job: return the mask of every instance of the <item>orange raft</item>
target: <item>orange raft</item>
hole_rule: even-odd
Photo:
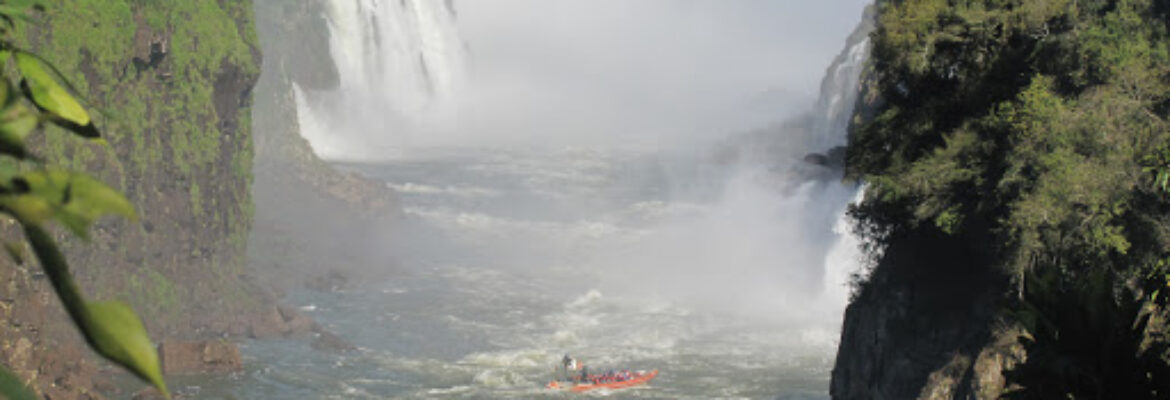
[[[551,389],[568,389],[574,392],[581,392],[598,389],[619,389],[644,384],[657,376],[658,370],[647,371],[639,371],[631,374],[630,378],[622,380],[613,380],[605,381],[598,379],[593,380],[594,383],[581,383],[575,384],[552,381],[546,386]]]

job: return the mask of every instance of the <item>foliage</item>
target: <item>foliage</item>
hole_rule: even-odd
[[[1035,274],[1057,274],[1061,280],[1090,276],[1120,283],[1105,290],[1113,297],[1091,296],[1076,286],[1056,285],[1054,296],[1062,302],[1075,298],[1117,311],[1103,301],[1137,293],[1151,294],[1150,287],[1165,286],[1166,268],[1158,267],[1170,254],[1170,105],[1170,24],[1165,0],[878,0],[879,13],[872,56],[867,99],[879,97],[870,120],[861,122],[851,133],[847,157],[847,175],[868,182],[865,200],[851,210],[865,234],[881,248],[917,237],[948,237],[958,246],[987,257],[986,268],[1014,278],[1018,296],[1025,295]],[[1072,321],[1050,314],[1054,325]],[[1148,306],[1163,310],[1166,303],[1148,302]]]
[[[30,141],[41,157],[60,166],[85,171],[121,190],[136,207],[143,224],[126,224],[115,220],[103,226],[105,235],[95,235],[98,246],[61,245],[67,255],[109,265],[102,270],[79,268],[74,272],[79,283],[94,296],[128,301],[145,318],[149,330],[166,331],[210,313],[249,313],[262,300],[239,276],[244,273],[244,239],[250,230],[252,202],[250,184],[252,167],[251,88],[259,73],[258,44],[253,27],[252,2],[209,0],[171,1],[141,0],[41,0],[47,9],[37,17],[43,23],[23,25],[18,35],[60,68],[99,118],[103,136],[111,146],[95,146],[75,135],[40,135]],[[165,280],[154,279],[147,270],[157,271]],[[172,290],[157,282],[175,282]],[[167,293],[163,301],[156,301],[159,293]]]
[[[70,85],[52,65],[35,54],[18,48],[10,37],[17,18],[28,18],[25,9],[3,5],[0,9],[0,19],[5,25],[0,28],[0,67],[13,60],[21,82],[17,84],[8,79],[0,79],[0,154],[24,163],[22,168],[4,171],[0,179],[0,212],[20,224],[33,252],[69,315],[88,343],[100,355],[126,368],[167,394],[157,355],[138,316],[125,304],[118,302],[90,302],[85,299],[73,279],[66,261],[45,226],[55,220],[81,238],[88,238],[88,229],[98,217],[113,214],[135,219],[134,209],[119,192],[82,173],[54,169],[28,152],[24,142],[48,122],[86,138],[100,138],[100,133],[89,113],[73,95]],[[27,398],[27,391],[5,382],[2,395],[12,398]],[[10,374],[4,371],[3,378],[11,378]]]
[[[1022,308],[1015,312],[1015,319],[1021,321],[1027,333],[1019,338],[1027,353],[1026,361],[1007,373],[1008,380],[1022,385],[1005,396],[1010,399],[1101,398],[1114,399],[1165,398],[1170,395],[1170,366],[1161,359],[1170,348],[1170,343],[1159,333],[1158,324],[1164,323],[1165,315],[1156,315],[1143,299],[1126,290],[1119,296],[1115,296],[1115,282],[1109,273],[1097,270],[1078,280],[1049,271],[1031,273]]]

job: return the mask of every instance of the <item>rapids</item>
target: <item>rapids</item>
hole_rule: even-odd
[[[850,234],[844,210],[857,197],[857,186],[840,182],[840,166],[813,165],[801,159],[843,144],[869,42],[856,40],[832,64],[822,82],[819,100],[800,110],[777,110],[775,115],[800,115],[792,122],[674,147],[651,141],[525,145],[521,142],[438,140],[452,128],[475,133],[476,125],[448,126],[464,112],[463,93],[473,89],[473,51],[461,39],[452,2],[434,0],[360,1],[329,0],[330,44],[342,81],[335,91],[295,91],[300,129],[317,153],[341,168],[380,180],[399,194],[404,215],[387,244],[404,272],[384,282],[369,282],[337,292],[290,291],[286,300],[359,348],[353,352],[318,351],[305,337],[244,343],[246,372],[237,376],[177,382],[177,386],[202,398],[327,399],[432,398],[563,398],[576,396],[544,389],[564,353],[573,354],[592,369],[659,369],[662,373],[646,387],[586,394],[591,397],[697,399],[726,398],[826,399],[849,275],[861,266],[858,240]]]

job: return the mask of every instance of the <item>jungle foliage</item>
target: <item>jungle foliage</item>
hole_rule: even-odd
[[[1023,340],[1031,363],[1010,376],[1022,389],[1013,396],[1038,399],[1054,393],[1066,398],[1095,398],[1117,392],[1113,384],[1146,388],[1141,397],[1167,397],[1166,388],[1139,383],[1166,377],[1164,294],[1170,256],[1170,67],[1170,0],[878,0],[879,14],[865,86],[874,117],[857,125],[851,133],[847,157],[847,176],[869,182],[864,201],[852,210],[864,234],[880,246],[923,235],[945,237],[983,257],[986,268],[1010,278],[1016,288],[1009,303],[1029,333]],[[1087,384],[1082,374],[1040,374],[1037,365],[1058,359],[1083,371],[1093,371],[1092,365],[1136,368],[1117,374],[1130,378]],[[1113,348],[1132,362],[1118,363],[1112,352],[1066,357],[1080,345],[1105,341]],[[1035,383],[1058,376],[1062,379],[1038,389]],[[1097,316],[1090,320],[1076,320],[1077,316]]]
[[[17,22],[30,19],[32,8],[0,3],[0,98],[0,155],[4,160],[5,168],[0,169],[0,215],[20,226],[32,251],[68,314],[89,345],[100,355],[120,365],[153,384],[166,396],[167,392],[161,373],[158,356],[139,318],[127,304],[116,301],[88,301],[74,281],[67,262],[49,230],[49,224],[55,221],[79,238],[88,239],[89,228],[98,218],[107,215],[118,215],[133,219],[136,215],[133,206],[121,193],[84,173],[60,168],[32,153],[25,144],[31,135],[43,132],[45,126],[52,124],[78,136],[95,141],[94,145],[105,146],[100,130],[68,81],[50,62],[18,46],[12,37]],[[0,396],[17,399],[34,398],[11,372],[4,370],[0,372]],[[24,262],[23,245],[7,242],[5,248],[17,264]]]

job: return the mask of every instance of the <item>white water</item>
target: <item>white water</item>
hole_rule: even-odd
[[[850,274],[860,267],[859,241],[849,231],[844,209],[857,196],[858,188],[838,182],[841,172],[801,162],[802,155],[843,144],[867,41],[848,48],[821,83],[821,94],[802,124],[783,125],[721,140],[721,147],[604,145],[576,146],[484,146],[481,139],[472,146],[437,146],[425,136],[469,128],[461,135],[493,135],[450,122],[459,118],[459,96],[466,88],[469,60],[449,6],[441,1],[329,1],[332,51],[343,81],[333,92],[296,92],[301,131],[320,155],[329,159],[377,161],[345,166],[383,181],[400,194],[406,217],[394,247],[408,275],[343,293],[294,293],[291,300],[363,350],[353,355],[314,353],[298,342],[253,343],[246,351],[253,366],[248,382],[230,392],[273,398],[416,398],[524,398],[551,395],[542,389],[552,365],[567,351],[596,366],[662,369],[654,386],[620,394],[621,398],[824,398]]]
[[[449,3],[442,0],[327,0],[331,57],[339,71],[340,83],[338,88],[320,93],[307,93],[297,87],[295,93],[302,133],[319,156],[329,159],[384,159],[396,149],[410,144],[417,135],[438,130],[456,115],[456,101],[466,81],[466,49],[456,29],[454,12]]]

